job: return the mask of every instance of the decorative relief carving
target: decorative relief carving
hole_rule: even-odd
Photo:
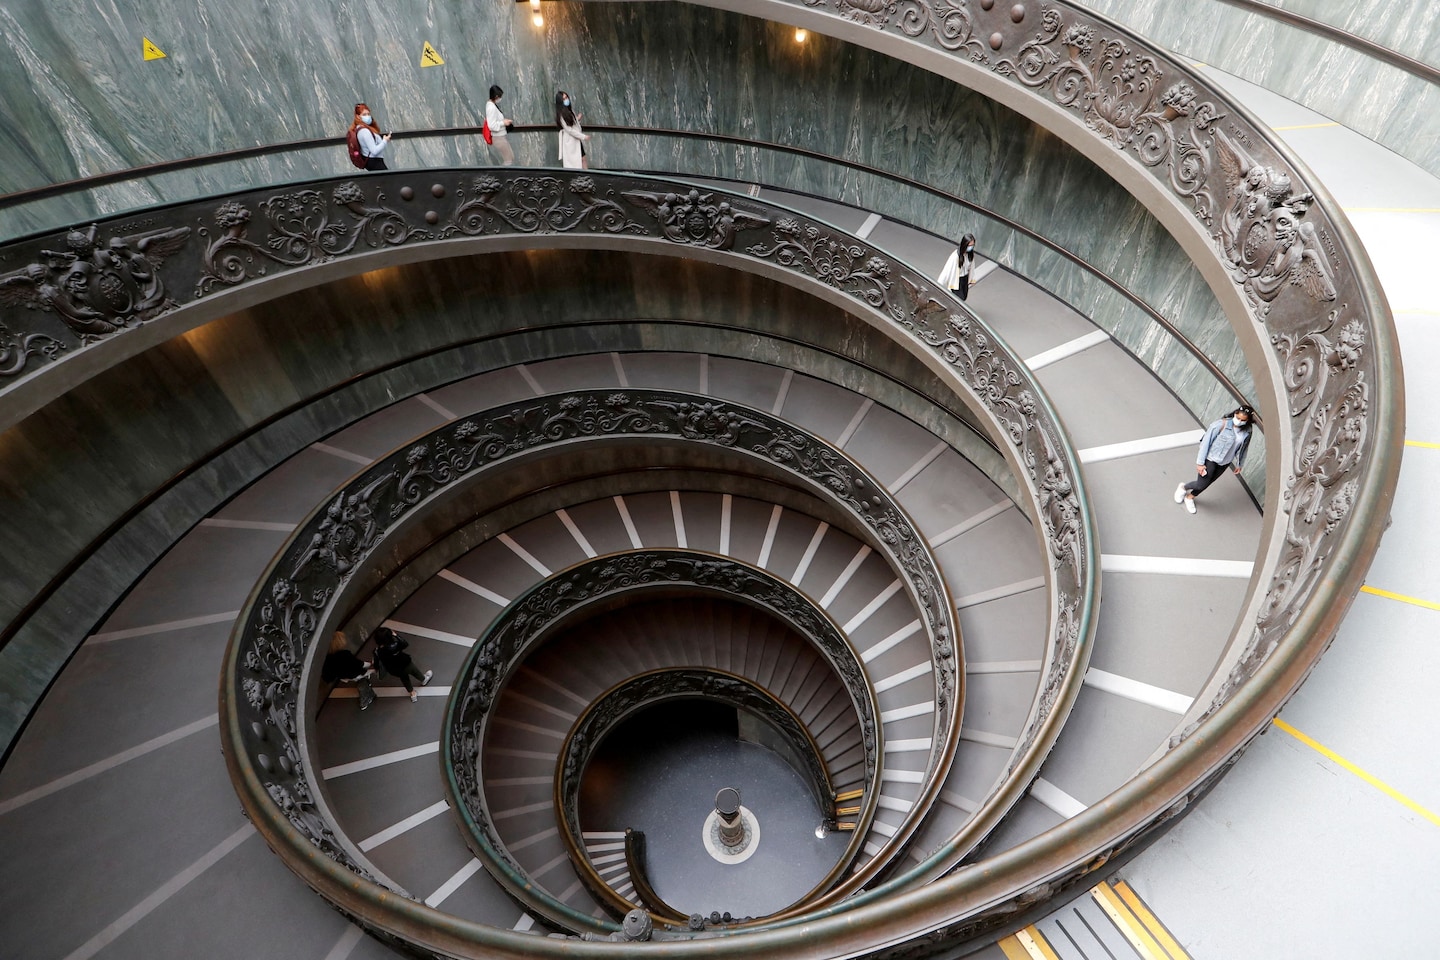
[[[1368,455],[1368,382],[1364,370],[1374,365],[1361,354],[1375,305],[1365,303],[1333,240],[1336,231],[1264,132],[1229,116],[1229,108],[1197,79],[1116,28],[1063,5],[1046,6],[1033,33],[1010,21],[1001,5],[982,3],[980,12],[957,0],[902,0],[918,9],[897,26],[891,19],[899,4],[854,6],[850,0],[834,0],[838,15],[884,30],[893,28],[949,51],[956,46],[913,25],[952,22],[975,60],[1055,103],[1078,111],[1087,127],[1117,150],[1127,152],[1190,205],[1250,306],[1254,319],[1270,331],[1272,344],[1286,369],[1290,416],[1303,434],[1281,498],[1287,510],[1286,552],[1271,581],[1267,606],[1236,674],[1209,710],[1213,712],[1268,656],[1284,631],[1275,625],[1294,623],[1332,556],[1322,542],[1344,530]],[[913,320],[947,315],[945,305],[908,280],[905,286],[920,307]],[[970,38],[989,32],[1014,54],[991,62]],[[937,347],[943,340],[934,328],[920,335]],[[1333,311],[1315,311],[1343,297],[1350,301]],[[1054,490],[1059,478],[1046,476],[1037,485]],[[1330,367],[1333,375],[1315,377],[1320,361]],[[1343,332],[1333,345],[1328,332],[1337,326]],[[1023,397],[1008,397],[1001,406],[1025,403]],[[799,251],[791,256],[803,268],[807,254]],[[1335,363],[1312,356],[1329,349]],[[827,0],[801,0],[806,6],[823,7]],[[911,319],[892,313],[903,326]]]
[[[318,623],[319,613],[331,597],[330,587],[315,588],[307,598],[292,580],[278,577],[270,582],[270,595],[257,610],[247,631],[248,643],[241,659],[240,692],[256,717],[251,724],[253,738],[249,745],[266,793],[294,828],[328,857],[372,882],[379,882],[350,859],[316,804],[304,771],[304,761],[298,745],[297,702],[304,657]]]
[[[486,174],[455,190],[459,203],[444,222],[432,212],[423,217],[427,226],[413,225],[402,210],[383,205],[387,198],[382,187],[372,186],[374,201],[368,201],[366,187],[355,181],[343,181],[332,190],[330,201],[350,214],[349,218],[333,219],[320,190],[306,190],[272,196],[257,203],[265,216],[263,243],[249,238],[253,212],[239,201],[228,201],[216,209],[213,217],[216,234],[205,251],[196,296],[266,275],[271,266],[290,268],[322,263],[358,250],[443,239],[460,234],[471,236],[504,232],[541,233],[566,232],[585,225],[601,233],[644,232],[617,202],[596,195],[596,183],[591,177],[513,176],[505,181]],[[212,231],[202,226],[199,232],[208,238]],[[448,192],[441,188],[436,199]]]
[[[695,188],[687,193],[661,193],[642,191],[628,191],[622,194],[628,200],[648,210],[660,224],[661,233],[671,241],[724,250],[732,249],[737,230],[769,225],[770,220],[762,215],[734,206],[726,199],[717,199],[714,193],[703,194]]]
[[[373,546],[381,531],[370,504],[376,495],[396,478],[392,471],[379,476],[354,493],[341,493],[331,503],[317,531],[313,534],[308,548],[297,562],[291,574],[292,578],[300,578],[311,564],[318,561],[334,572],[342,584],[359,561]]]
[[[1250,158],[1246,152],[1219,132],[1216,137],[1217,154],[1228,191],[1229,204],[1221,217],[1220,244],[1233,267],[1233,278],[1242,285],[1259,315],[1263,317],[1286,284],[1301,287],[1314,301],[1325,302],[1336,300],[1336,291],[1314,226],[1301,219],[1314,199],[1310,193],[1294,194],[1288,175],[1272,167],[1264,167]]]
[[[510,454],[585,437],[659,435],[741,450],[771,462],[821,488],[874,529],[884,551],[913,588],[932,635],[937,703],[937,730],[947,730],[958,706],[954,630],[939,572],[922,539],[893,499],[836,449],[765,414],[731,404],[658,391],[595,391],[543,398],[446,426],[364,471],[292,540],[271,580],[272,598],[256,611],[231,655],[238,658],[239,701],[248,704],[257,726],[281,731],[283,751],[274,758],[263,736],[242,746],[255,765],[266,772],[266,792],[302,834],[350,869],[358,871],[321,820],[295,743],[299,669],[314,647],[322,610],[353,571],[365,563],[388,529],[428,497],[474,471]],[[522,642],[556,614],[539,593],[515,606],[505,638],[481,645],[462,697],[474,710],[488,710],[505,667]],[[736,570],[734,564],[710,560],[692,563],[687,575],[692,583],[767,604],[809,636],[830,636],[834,626],[805,602],[766,586],[761,576]],[[603,569],[596,579],[614,587],[674,572],[617,559]],[[862,668],[840,638],[830,661],[850,689],[867,689]],[[873,707],[860,711],[868,768],[873,778],[879,732]],[[568,580],[558,586],[554,604],[571,604],[593,587]],[[479,745],[472,728],[455,732],[454,749],[461,756],[476,756]],[[478,786],[474,769],[460,766],[455,773],[460,790],[474,792]],[[938,739],[932,764],[945,747]]]
[[[39,250],[39,259],[23,268],[0,277],[0,304],[56,314],[82,345],[104,338],[126,327],[143,323],[178,306],[169,298],[160,270],[166,259],[180,250],[187,242],[191,231],[188,227],[172,227],[126,236],[113,236],[102,244],[98,239],[98,226],[92,225],[86,230],[72,230],[65,236],[65,250]],[[63,347],[57,339],[42,333],[10,335],[11,346],[6,349],[5,373],[18,373],[28,356],[37,353],[52,360]]]
[[[32,355],[38,355],[48,360],[54,360],[65,349],[64,344],[54,338],[42,333],[32,333],[19,336],[12,334],[4,324],[0,322],[0,377],[12,376],[23,370]]]
[[[842,235],[825,232],[820,228],[786,217],[776,222],[770,243],[758,243],[747,248],[745,252],[759,259],[772,259],[780,265],[794,270],[856,297],[876,308],[885,306],[887,293],[893,281],[889,279],[891,265],[888,259],[871,253],[868,248]]]

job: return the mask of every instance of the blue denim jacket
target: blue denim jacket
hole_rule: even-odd
[[[1216,421],[1211,424],[1201,441],[1197,455],[1197,466],[1202,466],[1208,460],[1224,465],[1232,464],[1237,470],[1243,467],[1252,428],[1248,426],[1243,430],[1236,429],[1228,417]]]

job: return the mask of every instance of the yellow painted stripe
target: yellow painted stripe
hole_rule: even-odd
[[[1271,127],[1276,132],[1285,131],[1307,129],[1328,128],[1342,126],[1339,122],[1326,122],[1280,126]]]
[[[1337,764],[1436,825],[1440,827],[1440,815],[1426,808],[1386,783],[1307,736],[1277,717],[1271,721],[1274,725]]]
[[[1013,935],[998,941],[998,945],[1008,960],[1036,960],[1019,940],[1018,936]]]
[[[1383,207],[1342,206],[1342,210],[1347,213],[1412,213],[1429,214],[1440,213],[1440,208],[1417,208]]]
[[[1113,884],[1114,890],[1135,916],[1146,928],[1169,954],[1172,960],[1193,960],[1190,956],[1132,888],[1123,880]]]
[[[1376,588],[1364,584],[1361,588],[1361,592],[1418,606],[1427,609],[1440,611],[1440,603],[1433,602]]]
[[[1440,443],[1411,440],[1405,440],[1405,446],[1429,449],[1440,449]]]
[[[1140,956],[1146,960],[1170,960],[1169,956],[1156,940],[1134,916],[1107,883],[1102,882],[1090,891],[1093,898]]]
[[[1016,932],[1015,937],[1033,960],[1061,960],[1038,928],[1033,925]]]

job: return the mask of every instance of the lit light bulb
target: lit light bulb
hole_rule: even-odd
[[[795,41],[798,43],[803,43],[807,40],[808,32],[802,28],[797,28],[795,32]]]
[[[544,19],[542,15],[538,13],[535,13],[532,18],[533,24],[537,27],[543,27],[544,23]]]
[[[540,9],[540,0],[530,0],[530,7],[534,12],[538,13]]]

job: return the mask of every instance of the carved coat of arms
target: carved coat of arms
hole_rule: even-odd
[[[189,240],[190,227],[176,227],[111,238],[103,244],[97,239],[96,225],[68,233],[64,251],[41,250],[41,260],[0,277],[0,303],[56,313],[85,344],[135,323],[145,322],[175,306],[168,297],[158,268]]]
[[[1232,277],[1242,285],[1261,317],[1286,285],[1300,286],[1315,301],[1335,301],[1337,292],[1314,227],[1302,218],[1314,198],[1310,193],[1293,194],[1291,180],[1283,171],[1261,165],[1221,132],[1216,135],[1217,154],[1226,183],[1226,204],[1220,221],[1220,244],[1232,268]]]

